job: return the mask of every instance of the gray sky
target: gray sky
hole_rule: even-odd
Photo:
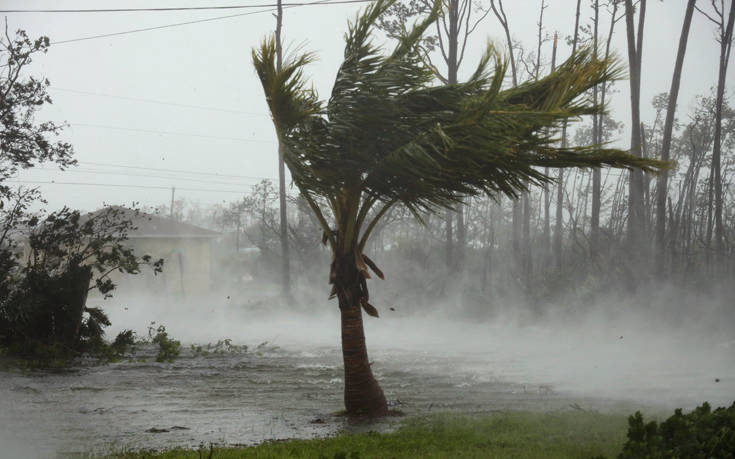
[[[44,110],[38,120],[69,121],[70,125],[63,137],[74,145],[79,167],[62,173],[50,165],[23,172],[17,180],[93,183],[107,185],[40,185],[51,209],[66,205],[91,211],[104,203],[155,205],[169,202],[173,185],[177,188],[176,197],[203,204],[235,200],[261,178],[277,178],[276,140],[261,88],[251,64],[250,50],[275,28],[275,19],[269,11],[235,17],[150,31],[52,45],[47,55],[36,58],[29,71],[49,78],[54,106]],[[9,29],[25,29],[31,37],[47,34],[53,42],[236,14],[251,13],[258,10],[52,14],[30,13],[6,14]],[[306,71],[322,99],[327,97],[341,58],[346,24],[364,4],[295,7],[284,10],[284,43],[317,53],[319,60]],[[655,94],[668,91],[686,2],[682,0],[649,1],[644,41],[642,102],[644,122],[653,119],[650,101]],[[714,40],[714,27],[702,15],[695,14],[686,57],[679,102],[681,120],[697,94],[707,93],[716,80],[719,46]],[[160,0],[156,1],[0,0],[1,9],[150,7],[261,4],[270,2],[251,0]],[[540,0],[505,1],[512,35],[530,49],[535,49]],[[489,39],[505,50],[504,35],[492,14],[475,30],[462,68],[469,72]],[[560,32],[560,38],[573,33],[575,0],[551,0],[544,19],[546,33]],[[618,82],[611,104],[614,118],[629,123],[628,81]],[[613,47],[623,60],[627,60],[624,22],[617,23]],[[570,53],[564,41],[560,39],[559,58],[564,59]],[[592,13],[585,0],[582,22],[589,22]],[[163,169],[216,174],[199,175],[168,172]],[[542,54],[548,63],[552,48],[549,41]],[[605,13],[601,33],[606,35],[609,19]],[[629,139],[623,134],[618,145],[625,148]],[[152,188],[113,187],[109,185],[134,185]],[[727,81],[734,82],[732,68]]]

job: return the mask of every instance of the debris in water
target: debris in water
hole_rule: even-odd
[[[585,412],[586,410],[582,408],[577,402],[569,404],[570,407],[576,410],[580,411]]]
[[[145,432],[150,433],[166,433],[170,431],[167,429],[161,429],[153,427],[151,428],[146,430]]]

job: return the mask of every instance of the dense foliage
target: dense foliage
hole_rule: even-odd
[[[49,122],[36,123],[33,118],[43,105],[52,102],[46,91],[50,83],[46,78],[40,79],[24,73],[23,69],[31,63],[35,54],[46,53],[49,46],[49,39],[43,36],[32,41],[23,30],[18,30],[12,39],[6,30],[0,41],[0,58],[3,62],[0,66],[0,120],[2,124],[0,136],[0,197],[5,198],[10,192],[10,188],[1,182],[11,176],[20,168],[29,168],[40,162],[53,161],[62,168],[74,164],[72,146],[65,142],[54,140],[64,126]]]
[[[78,212],[65,208],[50,215],[30,231],[23,261],[7,257],[3,273],[5,294],[0,300],[0,345],[9,349],[12,354],[23,356],[36,356],[48,353],[68,355],[92,350],[101,346],[104,327],[111,325],[102,310],[85,306],[88,292],[95,289],[108,298],[116,287],[109,275],[115,271],[137,275],[144,265],[150,265],[156,273],[161,271],[163,260],[154,260],[148,255],[138,256],[124,245],[128,232],[135,227],[122,208],[108,207],[100,211],[83,216]]]
[[[674,415],[659,424],[654,421],[645,423],[641,413],[637,412],[629,418],[628,438],[619,459],[648,459],[681,458],[696,459],[715,458],[726,459],[735,457],[735,402],[728,408],[720,407],[714,410],[706,402],[689,413],[684,415],[681,409],[677,409]]]

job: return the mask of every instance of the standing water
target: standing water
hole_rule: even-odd
[[[62,371],[0,372],[0,451],[9,457],[44,457],[68,453],[102,453],[111,451],[209,444],[253,444],[267,439],[322,436],[342,430],[389,429],[395,417],[376,425],[353,424],[335,413],[342,409],[342,371],[337,310],[324,315],[233,312],[225,307],[177,306],[167,310],[127,309],[108,307],[115,332],[128,327],[144,333],[146,320],[165,324],[170,336],[184,343],[183,355],[171,363],[156,363],[153,346],[140,347],[134,359],[108,365],[75,367]],[[726,337],[657,332],[638,326],[519,327],[490,322],[449,321],[446,317],[400,317],[386,313],[380,320],[366,320],[366,332],[373,369],[391,405],[411,417],[442,411],[481,413],[503,410],[565,410],[576,409],[631,412],[636,409],[690,409],[706,400],[714,406],[729,405],[735,392],[735,342]],[[220,346],[221,353],[195,353],[187,345],[213,343],[230,337],[234,346]]]

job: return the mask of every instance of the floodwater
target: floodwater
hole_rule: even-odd
[[[269,439],[322,436],[345,430],[385,430],[401,419],[391,418],[378,424],[353,423],[341,416],[343,384],[337,312],[317,317],[305,314],[228,313],[223,307],[170,310],[112,308],[110,313],[115,329],[134,328],[144,335],[146,319],[166,324],[170,336],[184,341],[182,356],[172,363],[156,363],[153,346],[139,348],[135,360],[99,366],[82,366],[59,372],[0,372],[0,457],[50,457],[72,453],[99,453],[133,449],[216,444],[250,444]],[[690,409],[706,400],[715,406],[732,404],[735,392],[735,342],[732,337],[655,332],[644,327],[518,327],[492,323],[452,321],[446,317],[418,318],[385,315],[380,320],[366,319],[368,346],[374,370],[391,405],[411,417],[438,412],[486,413],[501,410],[592,410],[630,413],[636,409],[670,410],[677,406]],[[212,343],[231,337],[232,344],[249,346],[209,355],[194,354],[187,345]]]

